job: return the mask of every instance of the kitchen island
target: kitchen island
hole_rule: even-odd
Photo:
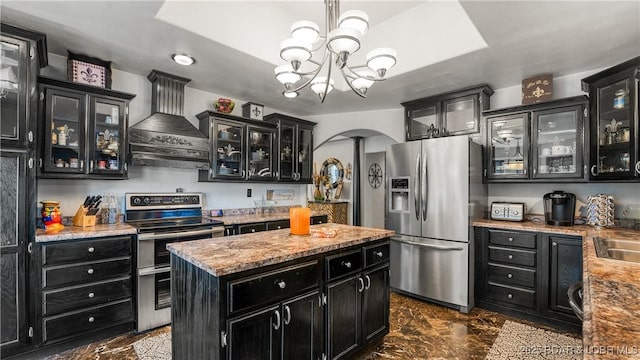
[[[169,244],[167,248],[171,252],[172,314],[172,353],[174,359],[210,358],[215,359],[263,359],[284,358],[288,359],[345,358],[370,344],[381,340],[389,331],[389,238],[393,231],[334,224],[312,226],[312,230],[319,228],[338,231],[333,239],[290,235],[288,229],[270,231],[222,238]]]

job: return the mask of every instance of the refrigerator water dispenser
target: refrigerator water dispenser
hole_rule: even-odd
[[[391,179],[391,184],[389,196],[389,212],[408,213],[409,211],[409,177],[395,177]]]

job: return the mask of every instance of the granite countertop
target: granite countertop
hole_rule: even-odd
[[[275,230],[220,238],[167,244],[167,250],[215,276],[221,276],[309,256],[381,239],[392,236],[394,232],[390,230],[369,228],[338,224],[311,225],[312,228],[329,228],[338,230],[337,236],[333,238],[317,238],[309,236],[298,236],[290,235],[289,229]]]
[[[101,224],[90,227],[78,227],[70,225],[64,227],[64,229],[55,234],[47,234],[41,229],[37,229],[35,239],[36,243],[66,240],[90,238],[124,235],[129,235],[136,234],[137,232],[136,228],[125,223],[119,223],[110,225],[105,224]]]
[[[628,358],[632,356],[638,357],[640,349],[640,290],[640,263],[601,258],[597,257],[593,238],[598,237],[619,239],[640,242],[640,231],[622,228],[598,229],[584,225],[568,227],[558,227],[535,222],[510,222],[490,220],[474,221],[473,226],[497,228],[511,230],[524,230],[583,236],[583,310],[584,314],[583,331],[584,359],[595,359],[605,355],[609,358]]]
[[[226,225],[232,225],[252,223],[273,221],[284,220],[288,220],[290,216],[288,212],[273,212],[275,213],[257,214],[235,215],[216,217],[211,217],[209,218],[222,221]],[[311,216],[318,216],[327,215],[326,212],[320,211],[311,211]]]

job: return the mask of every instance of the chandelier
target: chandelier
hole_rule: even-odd
[[[357,10],[347,11],[340,15],[339,0],[325,0],[325,18],[326,24],[324,36],[320,36],[319,26],[313,22],[305,20],[296,22],[291,26],[291,38],[285,40],[281,43],[280,57],[288,63],[275,67],[275,78],[284,85],[285,89],[283,95],[288,98],[294,98],[298,96],[298,91],[310,84],[311,90],[324,102],[327,94],[334,89],[334,81],[331,77],[333,63],[337,67],[348,85],[355,93],[364,98],[368,88],[372,86],[375,82],[385,80],[386,73],[396,62],[396,52],[390,48],[377,48],[367,53],[365,65],[351,66],[347,65],[350,56],[360,49],[360,38],[366,34],[369,26],[367,13]],[[320,75],[326,64],[328,69]],[[303,82],[299,83],[304,78]]]

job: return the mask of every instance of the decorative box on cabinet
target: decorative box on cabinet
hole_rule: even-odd
[[[210,170],[199,170],[199,181],[222,181],[234,180],[239,181],[244,180],[262,182],[271,182],[276,179],[274,153],[276,146],[276,127],[272,124],[219,113],[211,111],[203,111],[196,116],[200,121],[200,131],[208,135],[210,144]]]
[[[0,293],[2,300],[0,307],[0,359],[29,350],[36,344],[30,336],[35,326],[32,307],[38,302],[34,289],[27,285],[33,278],[33,260],[29,251],[33,245],[35,236],[36,196],[35,146],[38,98],[36,81],[40,68],[48,66],[46,35],[22,29],[2,23],[0,27],[0,64],[2,64],[2,83],[0,89],[0,172],[3,189],[0,199],[0,217],[2,226],[0,230],[0,265],[2,276],[0,283]]]
[[[640,106],[640,56],[632,59],[586,78],[582,80],[583,91],[588,91],[591,100],[590,105],[591,118],[590,165],[590,181],[640,181],[640,143],[639,139],[640,119],[638,106]]]
[[[313,145],[313,129],[316,123],[276,113],[272,113],[264,117],[264,121],[276,124],[278,131],[277,161],[278,167],[278,180],[282,182],[291,182],[312,183]]]
[[[308,206],[311,210],[325,213],[327,214],[327,221],[331,223],[347,224],[348,220],[348,202],[344,201],[329,202],[313,201],[309,201]]]
[[[581,322],[573,313],[568,303],[567,290],[570,285],[582,279],[582,241],[580,237],[542,233],[486,228],[475,228],[476,253],[475,258],[476,269],[475,288],[476,302],[477,306],[509,315],[546,323],[572,330],[579,329]]]
[[[483,145],[481,121],[481,111],[490,108],[490,97],[493,93],[492,89],[486,84],[402,103],[405,109],[405,118],[406,140],[413,140],[452,135],[475,134],[470,137],[475,141]]]
[[[486,163],[485,175],[488,182],[513,182],[524,181],[547,182],[580,182],[587,181],[586,163],[588,159],[588,128],[584,126],[588,121],[588,99],[585,95],[533,104],[487,111],[483,112],[487,124]]]
[[[133,327],[134,316],[133,307],[132,253],[132,238],[128,236],[113,237],[43,243],[40,250],[41,268],[41,306],[39,310],[41,321],[41,340],[44,345],[66,341],[73,341],[89,336],[96,337],[113,335],[114,333],[130,331]]]
[[[46,178],[124,179],[128,178],[128,103],[136,95],[44,77],[40,77],[40,123],[39,134],[41,147],[38,167],[39,177]]]

